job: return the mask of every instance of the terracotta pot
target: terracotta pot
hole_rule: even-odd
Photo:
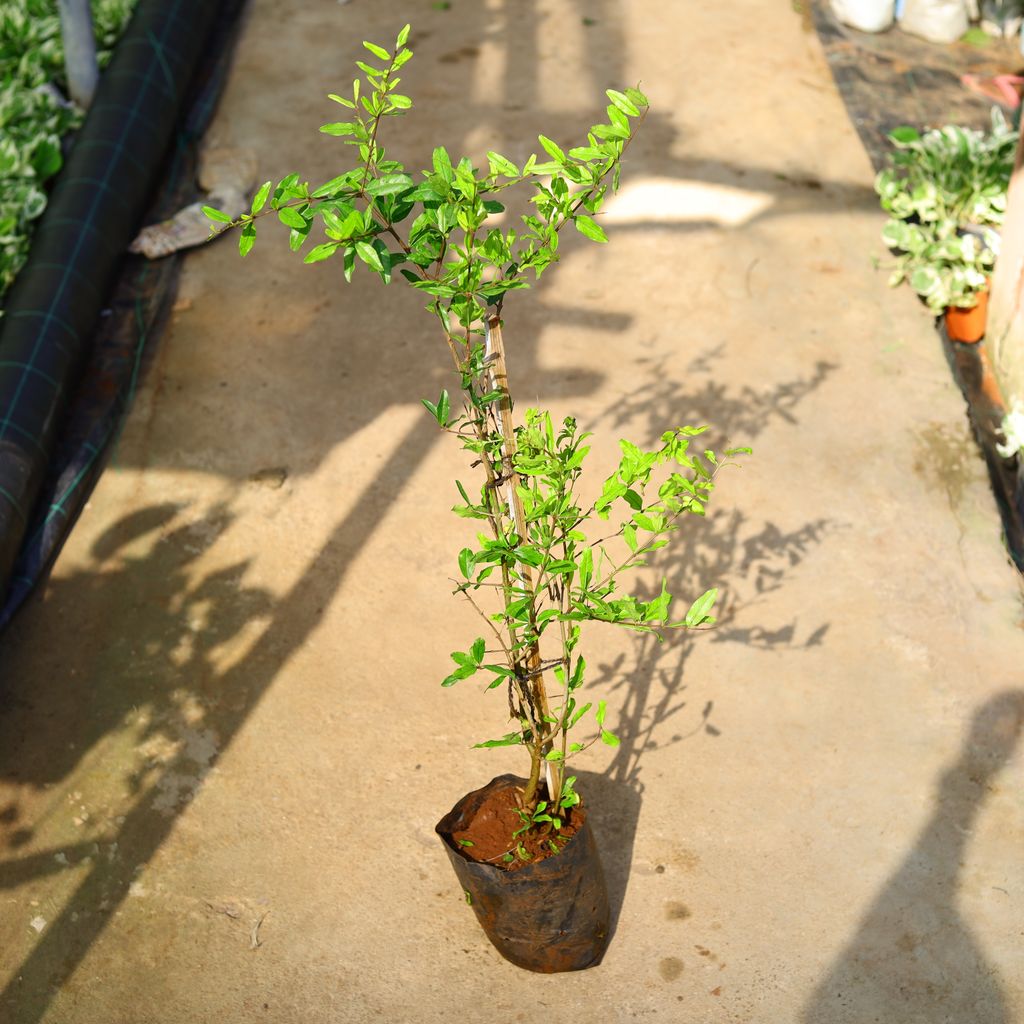
[[[975,306],[970,308],[948,307],[945,314],[946,330],[950,340],[968,343],[974,343],[978,341],[984,336],[987,317],[988,291],[977,293],[977,302]]]
[[[604,877],[592,832],[586,821],[559,853],[511,871],[468,859],[452,838],[453,833],[465,829],[493,788],[523,787],[525,780],[511,775],[498,776],[486,786],[463,797],[436,827],[463,890],[485,933],[500,954],[515,965],[535,972],[550,973],[580,970],[599,963],[607,945],[609,929],[609,906]]]

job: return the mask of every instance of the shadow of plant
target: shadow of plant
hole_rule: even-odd
[[[617,727],[620,743],[608,771],[612,778],[643,788],[639,775],[642,751],[676,744],[702,731],[714,737],[720,734],[712,720],[714,700],[706,700],[697,720],[666,736],[664,728],[685,710],[685,663],[697,642],[738,643],[761,649],[805,649],[821,644],[830,626],[826,622],[802,629],[797,619],[773,628],[737,624],[740,609],[748,618],[752,608],[767,595],[785,586],[786,578],[833,527],[829,520],[817,519],[787,532],[768,520],[759,526],[743,510],[719,511],[712,500],[707,518],[687,517],[664,551],[649,559],[658,579],[635,588],[642,598],[650,601],[661,588],[661,578],[683,606],[712,585],[726,588],[716,607],[717,625],[702,638],[685,630],[670,635],[662,642],[648,633],[637,636],[629,651],[598,667],[594,684],[607,686],[622,697]],[[798,425],[796,411],[801,401],[826,383],[838,364],[818,361],[809,374],[758,389],[747,385],[735,392],[711,379],[699,383],[693,379],[710,374],[725,349],[720,345],[696,356],[683,371],[684,385],[671,372],[665,359],[652,360],[644,384],[624,395],[604,417],[617,428],[645,423],[650,436],[677,424],[713,424],[707,436],[724,439],[717,447],[751,444],[773,422]]]

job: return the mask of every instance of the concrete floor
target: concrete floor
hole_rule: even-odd
[[[723,475],[713,514],[688,526],[655,566],[689,597],[716,583],[726,596],[720,628],[658,647],[627,634],[587,631],[592,694],[608,697],[623,747],[588,750],[581,763],[618,913],[617,930],[603,965],[575,976],[529,977],[498,958],[480,934],[431,829],[459,794],[520,763],[513,754],[466,749],[504,727],[502,698],[465,685],[441,692],[449,652],[476,634],[476,624],[445,585],[467,526],[448,512],[463,455],[436,435],[418,401],[449,382],[445,353],[416,295],[369,281],[346,288],[333,262],[305,268],[272,230],[243,265],[229,242],[189,256],[174,317],[116,455],[46,587],[0,642],[0,1020],[14,1024],[144,1024],[582,1020],[853,1024],[1007,1024],[1024,1019],[1024,768],[1020,740],[1024,692],[1019,578],[1006,562],[990,492],[932,326],[908,290],[890,292],[871,265],[880,227],[868,165],[805,21],[787,5],[753,0],[726,5],[552,0],[377,4],[256,0],[211,138],[257,149],[263,179],[298,169],[325,181],[341,159],[340,143],[317,133],[365,38],[386,42],[409,19],[416,56],[403,75],[416,104],[394,149],[419,168],[437,141],[480,157],[488,147],[524,159],[538,131],[568,142],[600,115],[603,88],[642,81],[654,109],[630,156],[605,247],[567,239],[561,264],[505,308],[515,388],[598,432],[595,479],[612,461],[618,436],[647,440],[677,422],[710,422],[714,442],[754,445],[746,467]]]

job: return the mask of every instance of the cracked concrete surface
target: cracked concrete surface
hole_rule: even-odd
[[[617,930],[603,965],[576,976],[528,977],[498,958],[477,930],[432,829],[457,796],[518,763],[513,754],[466,749],[503,726],[501,699],[468,686],[439,690],[449,656],[477,627],[445,586],[467,527],[447,511],[463,456],[432,432],[418,400],[450,382],[445,355],[417,296],[367,280],[346,288],[334,263],[304,267],[270,228],[243,265],[228,242],[189,255],[176,311],[117,453],[44,590],[0,641],[0,1020],[21,1024],[519,1021],[550,1013],[612,1020],[834,1024],[1009,1024],[1024,1018],[1020,955],[1024,910],[1021,603],[980,459],[968,441],[963,407],[928,319],[907,291],[889,291],[870,263],[881,225],[867,164],[815,40],[792,10],[757,0],[726,6],[555,0],[370,4],[255,2],[212,133],[212,143],[254,147],[263,180],[297,170],[326,181],[341,160],[339,142],[317,133],[365,38],[386,41],[408,19],[417,56],[402,72],[415,106],[391,146],[412,167],[427,166],[433,143],[480,157],[490,147],[522,160],[539,132],[569,142],[600,116],[603,89],[641,81],[654,108],[629,157],[607,247],[567,239],[561,264],[505,307],[510,370],[517,393],[595,429],[595,480],[612,460],[619,435],[648,440],[678,422],[708,422],[713,443],[752,444],[744,469],[724,473],[708,520],[688,524],[647,578],[665,573],[683,596],[717,583],[725,596],[719,629],[657,646],[642,638],[589,630],[590,689],[614,708],[622,748],[589,751],[580,763],[617,910]]]

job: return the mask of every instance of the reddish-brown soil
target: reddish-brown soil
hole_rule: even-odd
[[[513,839],[513,833],[522,827],[522,821],[517,812],[516,798],[519,791],[511,787],[496,787],[487,791],[463,827],[450,832],[452,841],[466,858],[474,861],[490,863],[511,872],[555,854],[549,842],[561,846],[581,828],[586,814],[578,804],[563,820],[561,831],[556,831],[552,828],[545,832],[535,828]],[[520,844],[527,854],[525,859],[516,852]],[[510,853],[514,856],[511,861],[504,861],[504,856]],[[463,845],[467,841],[473,845]]]

